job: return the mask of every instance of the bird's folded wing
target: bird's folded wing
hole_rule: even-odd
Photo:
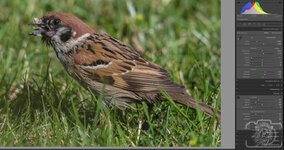
[[[128,46],[116,39],[110,36],[105,35],[103,36],[95,34],[87,38],[87,40],[82,47],[74,56],[74,61],[77,67],[83,70],[85,76],[99,82],[114,86],[119,88],[128,90],[132,91],[147,92],[158,92],[157,87],[161,87],[168,92],[183,93],[184,91],[184,87],[173,82],[169,78],[168,72],[159,66],[151,63],[147,61],[142,57],[135,51]]]

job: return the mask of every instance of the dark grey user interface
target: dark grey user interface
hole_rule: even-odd
[[[236,0],[235,3],[235,73],[235,89],[236,123],[235,127],[236,131],[236,149],[283,149],[283,0]]]

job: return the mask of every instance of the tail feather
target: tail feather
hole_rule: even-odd
[[[177,93],[179,94],[175,93],[170,93],[168,94],[172,97],[175,102],[188,106],[192,108],[197,109],[196,100],[190,96],[183,94]],[[210,116],[213,117],[214,113],[214,108],[210,106],[205,104],[201,101],[198,101],[198,103],[200,111],[201,111]],[[217,119],[220,123],[221,117],[221,112],[219,111],[217,111],[216,116]]]

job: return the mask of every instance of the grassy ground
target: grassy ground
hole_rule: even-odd
[[[192,95],[197,99],[201,99],[208,104],[220,108],[220,1],[192,0],[128,1],[124,0],[110,1],[100,1],[96,0],[88,1],[46,1],[0,0],[0,146],[131,146],[220,146],[220,124],[215,124],[210,117],[181,105],[174,105],[169,101],[156,103],[151,114],[147,114],[147,108],[145,104],[133,104],[138,110],[129,109],[124,112],[114,109],[108,109],[102,103],[102,97],[96,97],[84,89],[66,73],[52,49],[47,47],[38,38],[27,36],[33,30],[27,24],[32,21],[34,17],[41,17],[46,11],[60,11],[74,14],[83,20],[98,32],[106,32],[130,45],[140,52],[142,56],[151,61],[162,66],[170,72],[172,80],[185,85]],[[149,128],[144,130],[142,126],[144,119],[148,122]]]

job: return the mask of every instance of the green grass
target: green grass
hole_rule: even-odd
[[[35,16],[39,18],[48,11],[60,11],[73,14],[79,17],[98,32],[105,32],[125,42],[141,53],[143,57],[154,63],[158,64],[169,71],[172,80],[185,86],[196,99],[201,99],[206,103],[220,109],[220,1],[196,0],[174,0],[146,1],[142,0],[134,1],[127,0],[107,1],[92,0],[86,1],[77,1],[73,0],[65,1],[46,1],[0,0],[0,146],[119,146],[182,146],[220,146],[221,133],[220,124],[214,123],[213,119],[205,115],[187,107],[172,103],[170,97],[167,101],[155,103],[152,113],[148,114],[146,104],[132,104],[138,110],[128,109],[124,112],[116,109],[109,109],[102,104],[102,97],[96,97],[90,92],[84,89],[66,73],[52,49],[45,46],[39,38],[27,36],[33,29],[28,25]],[[144,120],[149,125],[149,129],[142,129]]]

